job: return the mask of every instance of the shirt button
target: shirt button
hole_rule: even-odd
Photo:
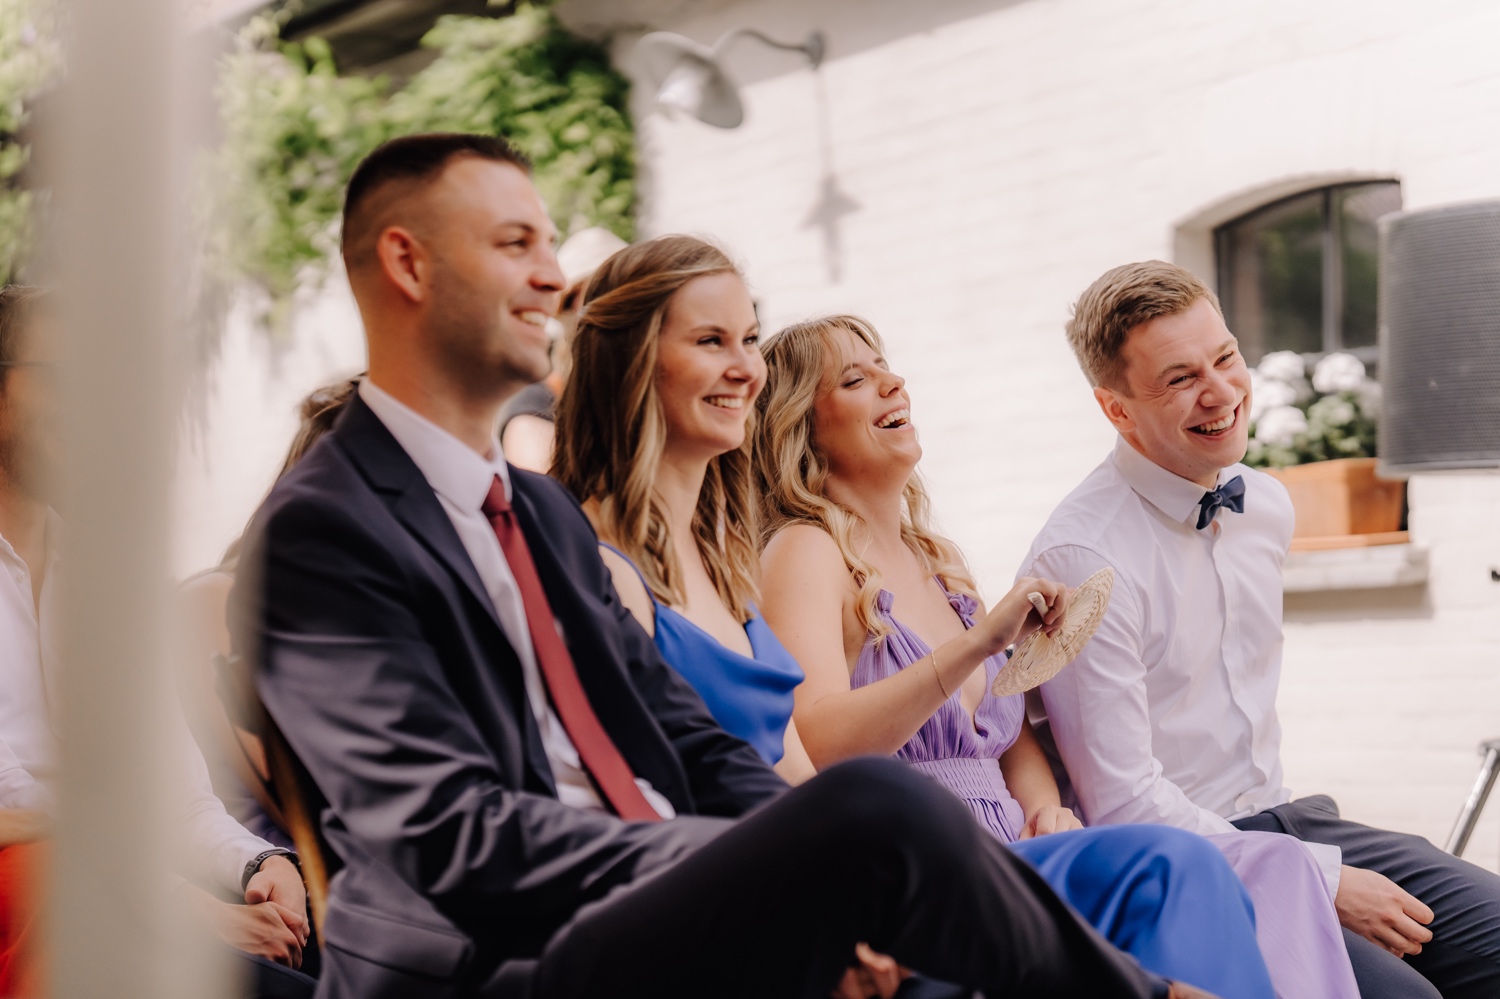
[[[1248,810],[1252,805],[1252,799],[1250,795],[1246,794],[1241,794],[1236,798],[1235,803],[1237,810]]]

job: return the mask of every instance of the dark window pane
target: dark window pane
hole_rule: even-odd
[[[1222,228],[1219,232],[1220,285],[1228,310],[1228,323],[1252,364],[1269,351],[1290,350],[1307,353],[1322,351],[1324,191],[1315,191],[1273,204]]]
[[[1343,316],[1341,327],[1341,344],[1344,349],[1374,346],[1377,341],[1376,320],[1378,252],[1376,218],[1401,208],[1400,187],[1395,183],[1379,183],[1346,187],[1334,190],[1335,209],[1339,214],[1339,235],[1342,252]]]

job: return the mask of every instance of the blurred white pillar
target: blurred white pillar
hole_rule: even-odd
[[[182,994],[183,941],[178,921],[169,917],[164,808],[165,750],[158,715],[170,705],[166,635],[169,469],[178,381],[172,369],[173,291],[176,210],[183,201],[172,182],[181,178],[172,93],[178,27],[172,0],[66,0],[66,77],[44,164],[53,170],[59,290],[68,334],[62,508],[66,528],[58,726],[61,739],[59,820],[51,896],[50,933],[52,994],[60,999],[175,999]]]

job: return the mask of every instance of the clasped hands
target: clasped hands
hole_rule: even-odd
[[[203,919],[214,935],[234,948],[294,969],[299,968],[310,931],[306,913],[306,890],[297,867],[283,856],[268,857],[246,886],[243,905],[223,902],[191,884],[181,887],[191,911]]]

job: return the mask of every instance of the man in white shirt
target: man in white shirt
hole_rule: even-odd
[[[54,635],[63,559],[62,521],[45,500],[57,453],[55,379],[58,345],[45,294],[37,289],[10,285],[0,291],[0,809],[49,809],[52,802],[50,777],[56,752],[52,710],[57,664]],[[220,940],[251,956],[257,965],[255,995],[311,995],[313,980],[295,972],[308,936],[305,890],[291,854],[252,834],[233,819],[212,792],[207,767],[175,703],[168,716],[176,751],[172,759],[174,867],[183,880],[175,892],[191,924],[208,928]]]
[[[1034,543],[1021,572],[1078,584],[1104,566],[1117,574],[1110,607],[1099,630],[1074,663],[1040,689],[1051,731],[1088,823],[1159,822],[1210,834],[1237,828],[1289,833],[1314,846],[1328,877],[1363,996],[1500,996],[1500,878],[1438,850],[1422,838],[1380,831],[1341,819],[1333,801],[1323,795],[1294,801],[1283,783],[1276,701],[1282,650],[1282,565],[1293,532],[1293,511],[1285,489],[1275,479],[1239,463],[1246,452],[1250,404],[1249,371],[1211,290],[1179,266],[1151,261],[1114,268],[1091,285],[1075,306],[1067,335],[1105,416],[1120,434],[1114,452],[1059,505]]]

